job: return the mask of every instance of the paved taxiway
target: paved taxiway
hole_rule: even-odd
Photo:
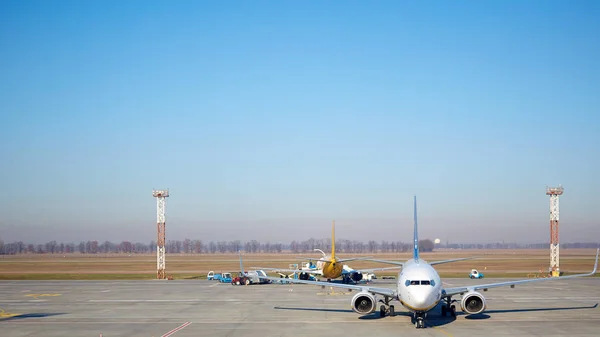
[[[380,319],[377,312],[363,317],[351,311],[349,302],[354,292],[304,285],[267,285],[235,286],[205,280],[140,281],[0,281],[0,335],[4,337],[41,336],[149,336],[162,337],[209,336],[213,337],[228,336],[260,337],[269,336],[373,336],[398,336],[402,335],[437,336],[600,336],[600,308],[594,305],[600,301],[600,278],[583,278],[569,281],[551,281],[545,283],[493,289],[483,293],[487,299],[488,309],[485,314],[473,319],[460,313],[455,320],[441,317],[438,309],[428,316],[427,329],[416,330],[400,305],[396,303],[397,316]],[[474,280],[465,279],[444,279],[448,286],[497,281],[492,279]],[[393,281],[379,280],[374,282],[381,286],[393,287]]]

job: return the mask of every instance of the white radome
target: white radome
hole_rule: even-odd
[[[436,244],[438,244],[442,241],[438,238],[434,240],[435,245]]]

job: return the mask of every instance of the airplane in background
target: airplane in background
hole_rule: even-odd
[[[310,275],[326,278],[328,282],[341,277],[344,283],[349,283],[353,281],[356,283],[363,279],[363,273],[372,273],[375,271],[389,270],[402,268],[400,267],[391,267],[364,269],[357,270],[349,268],[344,268],[344,262],[359,260],[368,260],[368,257],[355,258],[337,259],[335,256],[335,220],[332,223],[332,238],[331,255],[326,255],[321,249],[315,249],[315,251],[321,251],[322,257],[316,261],[316,265],[311,263],[314,258],[305,258],[310,261],[309,264],[300,269],[271,268],[259,267],[252,267],[252,268],[277,272],[280,273],[298,273],[299,280],[308,280]],[[380,263],[380,260],[375,261]]]
[[[416,195],[414,201],[414,244],[413,257],[404,263],[394,262],[401,265],[402,269],[397,278],[396,289],[378,287],[299,280],[283,279],[287,282],[336,287],[359,291],[351,299],[351,307],[357,314],[369,314],[376,311],[377,303],[381,302],[380,311],[380,316],[395,316],[395,307],[389,303],[393,300],[397,300],[403,306],[413,313],[412,321],[417,328],[425,328],[426,314],[442,302],[441,311],[442,316],[449,314],[455,318],[456,310],[454,302],[460,302],[461,310],[470,315],[482,313],[486,308],[486,301],[484,297],[479,291],[486,291],[491,288],[506,286],[513,288],[518,284],[522,284],[558,280],[563,280],[593,275],[597,271],[599,249],[597,250],[594,268],[590,273],[548,278],[527,279],[449,288],[444,288],[439,275],[431,265],[455,261],[451,260],[433,262],[429,263],[419,257]],[[452,300],[452,296],[461,296],[461,300]]]

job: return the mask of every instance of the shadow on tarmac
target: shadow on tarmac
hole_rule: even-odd
[[[487,310],[483,313],[475,315],[467,315],[461,312],[460,315],[465,315],[465,319],[487,319],[492,317],[487,314],[502,313],[512,313],[527,312],[550,311],[576,310],[589,309],[593,309],[599,306],[597,302],[596,304],[589,306],[564,307],[548,308],[536,308],[514,309],[507,309]]]
[[[59,315],[63,315],[66,313],[30,313],[26,314],[21,314],[1,319],[0,320],[0,324],[5,321],[16,320],[31,318],[41,318]]]

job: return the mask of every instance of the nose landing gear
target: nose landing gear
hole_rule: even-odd
[[[425,328],[425,319],[427,315],[426,313],[418,312],[416,313],[414,313],[413,322],[414,323],[416,328],[419,329]]]

